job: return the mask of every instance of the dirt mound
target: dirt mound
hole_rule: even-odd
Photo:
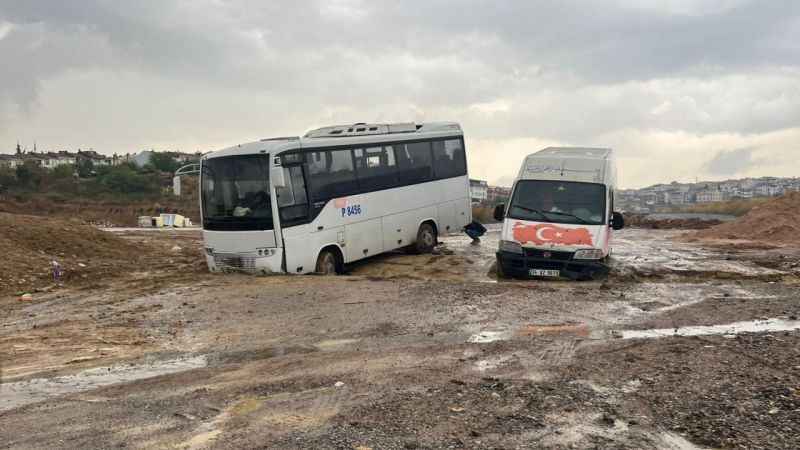
[[[77,219],[67,220],[34,216],[0,213],[0,252],[3,256],[0,260],[0,295],[21,291],[27,291],[53,282],[53,261],[57,262],[63,267],[63,281],[78,278],[90,279],[112,271],[116,272],[121,263],[136,261],[139,247],[114,235],[85,224]]]
[[[776,243],[794,245],[800,245],[800,192],[793,192],[752,208],[747,214],[734,221],[725,223],[694,233],[688,237],[703,239],[717,239],[744,240],[767,243]]]
[[[177,213],[188,217],[195,223],[199,223],[199,203],[197,198],[170,199],[129,201],[123,200],[116,201],[53,197],[45,194],[31,194],[23,198],[0,198],[0,212],[62,218],[68,219],[76,217],[88,222],[106,226],[138,226],[138,217],[143,215],[152,216],[164,213]]]

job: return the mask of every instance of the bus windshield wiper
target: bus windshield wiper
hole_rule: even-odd
[[[559,215],[561,216],[573,218],[579,221],[580,223],[585,224],[592,224],[592,223],[580,217],[573,214],[559,211],[547,211],[544,213],[549,214]]]

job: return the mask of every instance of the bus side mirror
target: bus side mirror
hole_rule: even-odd
[[[622,214],[618,212],[613,212],[610,224],[611,228],[615,230],[619,230],[623,228],[624,228],[624,218]]]
[[[270,172],[270,176],[272,184],[277,188],[283,188],[287,186],[283,167],[278,166],[272,168]]]
[[[505,214],[505,206],[504,204],[500,204],[495,207],[494,212],[494,219],[501,222],[504,218]]]

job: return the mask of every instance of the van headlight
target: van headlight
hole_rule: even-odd
[[[205,247],[205,251],[207,255],[212,256],[213,256],[214,252],[214,249],[210,247]]]
[[[517,242],[513,241],[501,240],[498,248],[502,251],[519,254],[523,253],[521,245]]]
[[[578,250],[573,254],[573,259],[588,260],[598,260],[603,258],[603,251],[600,249],[581,249],[583,250]]]

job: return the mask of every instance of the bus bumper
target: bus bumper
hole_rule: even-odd
[[[263,250],[261,254],[255,252],[241,253],[231,253],[206,251],[206,259],[210,272],[240,272],[256,274],[269,274],[284,273],[282,261],[283,261],[283,248],[271,248]]]
[[[530,279],[543,277],[532,275],[532,270],[536,269],[552,271],[558,271],[559,277],[574,280],[590,280],[605,277],[609,271],[609,267],[601,260],[576,260],[570,259],[562,260],[531,256],[503,251],[498,251],[496,254],[498,267],[502,269],[502,273],[509,277]]]

